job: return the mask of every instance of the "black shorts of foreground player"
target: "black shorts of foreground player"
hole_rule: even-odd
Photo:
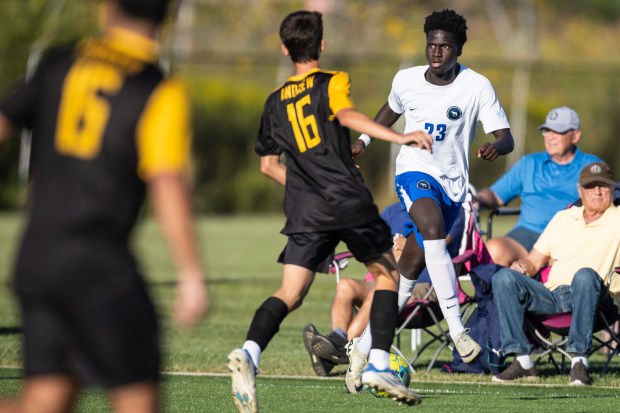
[[[189,137],[189,107],[185,90],[178,81],[166,78],[158,67],[156,34],[168,8],[168,0],[107,0],[101,3],[106,19],[103,38],[88,39],[71,48],[51,52],[32,77],[0,103],[0,142],[8,138],[14,126],[32,129],[34,176],[27,224],[16,261],[13,285],[21,306],[24,335],[24,384],[20,400],[1,403],[1,412],[70,412],[81,386],[95,386],[105,389],[116,412],[142,413],[159,411],[160,350],[155,312],[137,264],[128,246],[131,233],[147,192],[179,269],[175,318],[184,325],[197,322],[207,307],[207,296],[193,232],[187,180]]]
[[[363,384],[388,392],[397,401],[408,404],[418,404],[421,398],[401,383],[389,370],[389,348],[392,342],[397,318],[397,289],[399,276],[391,249],[392,239],[389,228],[381,219],[372,197],[354,163],[350,147],[349,128],[395,143],[415,145],[430,151],[431,137],[424,132],[402,135],[378,124],[354,109],[350,96],[350,86],[348,73],[320,70],[319,56],[324,47],[321,13],[301,11],[287,15],[280,27],[283,54],[292,58],[295,74],[267,98],[256,142],[256,152],[261,158],[261,172],[286,187],[284,207],[287,220],[283,232],[289,239],[279,259],[284,265],[281,287],[259,307],[254,316],[242,348],[233,350],[228,357],[228,367],[232,374],[233,400],[241,412],[258,412],[255,379],[261,355],[287,315],[300,306],[312,283],[316,271],[327,271],[329,261],[338,242],[343,240],[358,260],[366,264],[378,281],[370,316],[371,322],[378,327],[373,330],[373,346],[368,367],[364,373]],[[286,166],[280,162],[280,155],[286,156]]]

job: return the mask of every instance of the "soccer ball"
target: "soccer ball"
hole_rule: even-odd
[[[411,379],[411,371],[409,365],[405,359],[399,355],[395,353],[390,353],[390,368],[395,376],[407,387],[409,386]],[[384,398],[389,397],[389,394],[383,391],[377,391],[371,388],[371,392],[375,397]]]

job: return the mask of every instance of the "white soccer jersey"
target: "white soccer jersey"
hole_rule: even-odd
[[[405,114],[405,133],[425,129],[434,139],[431,153],[416,147],[402,146],[396,160],[396,175],[413,171],[426,173],[434,177],[441,185],[449,197],[456,202],[464,202],[467,188],[469,164],[468,157],[470,143],[475,138],[478,119],[482,122],[486,134],[499,129],[509,128],[509,123],[490,82],[485,77],[462,65],[459,73],[452,84],[444,86],[432,85],[424,77],[429,65],[424,65],[402,70],[395,75],[388,101],[390,108],[396,113]]]

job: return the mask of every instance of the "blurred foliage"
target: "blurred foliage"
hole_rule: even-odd
[[[271,182],[258,173],[259,167],[259,158],[254,155],[253,141],[263,108],[258,103],[264,100],[269,92],[253,83],[251,78],[243,78],[192,76],[187,79],[194,110],[193,116],[194,138],[193,146],[195,158],[194,166],[196,180],[197,206],[201,211],[226,213],[237,212],[253,212],[263,210],[272,210],[280,206],[282,189],[275,182]]]
[[[264,102],[269,92],[292,74],[291,63],[280,55],[278,29],[281,20],[287,13],[303,8],[319,8],[324,14],[326,49],[322,57],[322,67],[350,71],[352,82],[352,96],[359,110],[373,117],[387,98],[395,72],[401,68],[425,63],[423,18],[435,9],[454,8],[468,19],[468,41],[459,61],[490,78],[509,118],[512,112],[513,76],[520,59],[505,45],[519,36],[516,30],[523,19],[521,8],[528,4],[535,10],[535,43],[527,50],[531,71],[526,134],[514,137],[525,141],[525,153],[544,150],[537,128],[552,107],[570,105],[580,114],[583,132],[581,149],[599,155],[616,169],[620,169],[620,141],[615,135],[620,128],[620,117],[615,113],[620,104],[620,55],[614,51],[620,42],[620,0],[391,0],[227,0],[185,0],[181,25],[167,27],[163,35],[164,55],[172,62],[175,72],[186,79],[194,105],[194,144],[196,183],[196,204],[201,211],[216,213],[280,211],[283,189],[260,173],[258,157],[254,153],[253,144]],[[25,74],[27,57],[36,40],[42,38],[58,43],[93,32],[96,26],[98,2],[75,0],[1,0],[0,8],[0,93],[4,94],[10,85]],[[382,206],[394,201],[392,149],[386,143],[376,142],[360,161],[361,170],[378,203]],[[20,140],[14,139],[0,150],[0,208],[15,205],[18,199],[17,162]],[[471,157],[470,176],[473,184],[482,187],[489,185],[503,173],[507,166],[505,159],[489,163]],[[501,23],[513,37],[498,39],[493,19],[499,18],[489,11],[492,4],[499,5],[506,13]],[[480,127],[472,150],[491,138]],[[49,16],[55,1],[63,4],[59,19],[53,19]]]
[[[92,33],[97,27],[96,2],[89,1],[37,0],[0,0],[0,96],[5,95],[15,83],[26,76],[27,64],[30,54],[38,47],[50,47],[72,41],[86,34]],[[18,176],[19,139],[17,131],[14,137],[0,149],[0,208],[12,207],[20,203],[20,186]],[[55,8],[62,6],[59,10],[61,18],[54,18]]]

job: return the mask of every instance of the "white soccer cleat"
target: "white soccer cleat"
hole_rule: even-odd
[[[454,341],[455,347],[462,359],[466,363],[471,363],[480,353],[481,349],[478,343],[471,338],[468,334],[471,329],[466,329],[455,337]]]
[[[232,383],[232,393],[235,404],[239,412],[244,413],[258,413],[258,401],[256,397],[256,385],[255,383],[256,369],[247,352],[242,349],[234,349],[227,357],[228,368],[231,373]]]
[[[362,376],[362,380],[363,386],[373,389],[377,392],[384,392],[388,393],[389,397],[401,404],[412,405],[420,404],[422,400],[420,396],[402,383],[394,373],[390,369],[382,370],[377,370],[372,363],[368,365]]]
[[[366,366],[368,358],[368,355],[360,351],[356,345],[360,338],[355,338],[346,345],[346,351],[349,358],[349,367],[345,376],[345,386],[348,392],[354,394],[360,393],[363,387],[362,382],[362,375]]]

